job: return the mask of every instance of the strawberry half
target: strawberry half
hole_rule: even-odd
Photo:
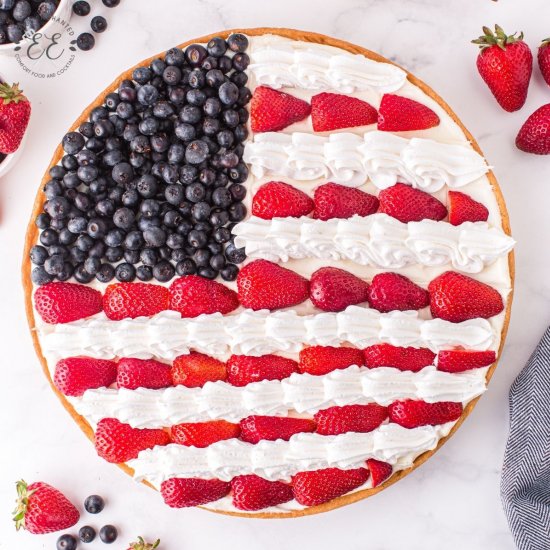
[[[58,361],[56,365],[53,380],[56,387],[60,392],[67,396],[80,396],[87,390],[110,386],[116,381],[117,371],[117,364],[112,361],[96,359],[88,357],[72,357]]]
[[[273,181],[263,184],[257,191],[254,196],[252,206],[252,214],[263,219],[270,220],[276,217],[299,217],[308,215],[314,208],[313,200],[305,193],[286,183]]]
[[[13,517],[17,531],[21,528],[33,534],[45,534],[70,528],[78,522],[80,514],[76,507],[57,489],[44,482],[36,482],[29,485],[22,480],[16,483],[17,495],[17,505]]]
[[[483,27],[483,35],[471,42],[480,46],[481,50],[477,59],[477,67],[480,74],[501,107],[506,111],[511,112],[519,110],[525,103],[532,71],[533,57],[528,45],[523,40],[523,32],[517,38],[514,34],[509,36],[496,24],[494,32],[487,27]]]
[[[183,317],[188,318],[196,317],[202,314],[222,313],[224,315],[234,310],[239,306],[239,302],[237,294],[232,290],[226,286],[213,280],[209,280],[197,275],[189,275],[175,280],[171,285],[169,291],[169,306],[171,310],[178,311]]]
[[[391,476],[393,472],[393,468],[391,464],[381,461],[374,459],[367,459],[367,468],[369,469],[373,488],[378,486],[381,484]]]
[[[517,148],[525,152],[534,154],[543,155],[550,154],[550,104],[546,104],[539,108],[530,115],[519,131],[516,138],[516,144]]]
[[[6,83],[0,83],[0,152],[6,154],[10,154],[15,152],[19,148],[29,122],[31,111],[31,105],[27,98],[19,88],[18,84],[10,85]]]
[[[429,219],[437,221],[444,219],[447,215],[447,209],[444,204],[431,195],[425,192],[402,183],[398,183],[393,186],[383,190],[379,193],[379,197],[380,204],[379,211],[397,219],[404,223]]]
[[[294,498],[292,486],[286,483],[275,481],[270,481],[255,475],[243,475],[236,477],[231,481],[233,504],[237,509],[249,511],[255,511],[287,502]]]
[[[393,367],[403,371],[417,372],[425,367],[433,364],[435,359],[435,354],[430,350],[426,348],[398,347],[388,344],[376,344],[368,347],[364,349],[365,365],[370,368],[387,367]]]
[[[313,96],[311,100],[311,113],[313,129],[316,132],[321,132],[339,129],[370,125],[376,123],[378,118],[377,110],[371,105],[363,100],[345,95],[325,92]]]
[[[282,130],[287,127],[308,117],[311,111],[310,105],[305,101],[286,93],[264,86],[259,86],[255,90],[250,103],[250,110],[251,128],[253,132],[274,132]]]
[[[369,479],[369,470],[365,468],[360,468],[348,470],[343,470],[336,468],[325,469],[307,472],[300,472],[293,477],[293,489],[295,499],[301,504],[305,506],[314,506],[322,504],[345,494],[363,485]]]
[[[242,305],[253,310],[269,309],[270,310],[279,309],[296,305],[306,300],[309,292],[309,282],[303,277],[292,271],[267,260],[255,260],[243,267],[240,271],[237,278],[238,297]]]
[[[437,277],[430,282],[428,289],[430,296],[430,307],[432,316],[456,323],[475,318],[489,318],[499,314],[504,308],[502,297],[497,290],[468,276],[454,272],[448,271]]]
[[[218,441],[240,437],[240,426],[223,420],[215,420],[213,421],[194,423],[182,423],[171,427],[171,439],[173,443],[200,448],[205,448]]]
[[[346,219],[354,215],[365,216],[371,215],[377,211],[379,204],[377,197],[357,189],[333,183],[327,183],[319,187],[315,190],[314,197],[315,209],[313,215],[315,219],[326,220],[336,218]]]
[[[466,222],[470,222],[487,221],[489,214],[488,209],[482,204],[476,201],[466,194],[456,191],[449,191],[448,193],[449,223],[456,226]]]
[[[215,479],[181,478],[171,478],[161,483],[161,494],[166,504],[173,508],[194,507],[218,500],[228,495],[231,489],[230,483]]]
[[[241,355],[232,355],[227,362],[227,379],[230,384],[241,387],[254,382],[258,382],[264,380],[282,380],[299,371],[297,362],[288,358],[270,354],[256,357]]]
[[[388,408],[390,421],[398,424],[403,427],[410,429],[422,426],[430,425],[434,426],[457,420],[462,414],[463,408],[461,403],[451,402],[443,402],[429,403],[419,400],[403,400],[392,403]]]
[[[226,367],[224,363],[207,355],[197,352],[191,352],[186,355],[181,355],[175,358],[171,371],[172,379],[174,385],[182,385],[188,387],[202,387],[207,382],[225,381],[227,377]]]
[[[496,360],[496,352],[492,351],[458,350],[443,350],[438,353],[437,364],[437,369],[446,372],[454,373],[466,371],[472,369],[485,367],[493,364]]]
[[[120,320],[128,318],[149,317],[168,309],[169,303],[169,292],[165,287],[153,284],[124,282],[108,285],[103,298],[103,306],[106,316],[112,320]]]
[[[153,448],[158,445],[161,446],[166,445],[171,441],[168,433],[162,429],[142,429],[134,428],[113,418],[107,418],[99,421],[97,425],[95,436],[95,446],[98,455],[107,461],[113,463],[121,463],[136,458],[141,450]]]
[[[546,83],[550,86],[550,51],[549,47],[550,43],[550,38],[545,38],[541,43],[539,47],[537,56],[539,68],[542,75]]]
[[[301,350],[299,356],[299,366],[300,372],[315,375],[324,375],[338,369],[344,369],[354,365],[360,366],[364,365],[364,359],[363,352],[359,349],[348,347],[316,346],[311,346]]]
[[[378,115],[378,130],[395,132],[402,131],[410,131],[428,129],[440,125],[440,118],[434,111],[425,105],[409,98],[404,97],[392,94],[385,94],[382,98]]]
[[[429,305],[429,293],[406,277],[400,274],[387,272],[375,275],[369,287],[368,296],[368,300],[370,307],[381,312],[387,312],[395,310],[403,311],[423,309]]]
[[[168,387],[172,385],[171,366],[152,359],[145,360],[130,358],[121,358],[117,367],[117,376],[116,380],[118,388],[124,388],[132,390],[139,388],[159,389]]]
[[[43,321],[49,324],[57,324],[66,323],[91,316],[102,311],[102,297],[100,292],[84,285],[62,282],[51,282],[40,287],[35,291],[34,298],[35,309],[41,317]]]
[[[368,300],[368,294],[369,286],[366,282],[352,274],[339,268],[327,267],[319,269],[313,273],[310,282],[310,298],[315,306],[324,311],[336,312],[345,310],[349,306],[369,301]]]
[[[280,439],[287,441],[295,434],[303,432],[311,432],[315,431],[316,424],[313,420],[300,418],[267,416],[252,415],[240,421],[241,435],[241,439],[246,442],[255,444],[262,440],[274,441]]]
[[[317,424],[316,432],[322,435],[336,435],[348,432],[365,433],[370,432],[380,426],[388,417],[388,413],[387,408],[374,403],[363,405],[352,405],[331,407],[320,411],[314,415],[314,419]]]

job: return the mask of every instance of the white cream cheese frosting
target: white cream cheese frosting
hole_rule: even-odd
[[[398,269],[416,263],[430,267],[451,264],[456,270],[468,273],[478,273],[497,259],[507,255],[513,248],[515,241],[498,228],[491,227],[485,222],[467,222],[457,226],[441,221],[426,220],[404,223],[383,213],[378,213],[365,217],[356,216],[346,219],[318,220],[306,217],[294,218],[277,218],[266,220],[253,216],[235,226],[233,230],[236,246],[245,248],[248,258],[286,262],[290,259],[317,258],[335,260],[350,260],[361,265],[369,265],[386,269]]]

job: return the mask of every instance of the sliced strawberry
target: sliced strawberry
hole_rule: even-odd
[[[175,425],[171,427],[171,438],[173,443],[200,448],[205,448],[218,441],[240,437],[240,425],[221,420],[211,421],[196,423],[183,423]]]
[[[255,90],[250,103],[250,108],[251,128],[253,132],[274,132],[279,131],[287,127],[308,117],[311,111],[311,107],[307,102],[302,100],[287,93],[272,89],[266,86],[258,86]]]
[[[370,471],[373,489],[381,484],[391,476],[393,472],[393,468],[391,464],[381,461],[374,459],[367,459],[367,466]]]
[[[382,98],[378,115],[378,130],[395,132],[400,131],[411,131],[428,129],[439,125],[440,121],[439,116],[431,109],[425,105],[409,98],[392,94],[385,94]]]
[[[108,285],[103,298],[103,306],[106,316],[112,320],[121,320],[126,318],[149,317],[168,309],[169,305],[169,291],[164,287],[159,285],[135,282],[137,283],[117,283]]]
[[[324,92],[313,96],[311,100],[311,112],[313,128],[315,132],[321,132],[339,129],[370,125],[376,123],[378,118],[377,110],[367,102],[350,96],[340,94]]]
[[[380,204],[379,211],[397,219],[404,223],[426,219],[438,221],[444,219],[447,215],[447,210],[444,204],[431,195],[425,192],[402,183],[398,183],[393,186],[383,190],[379,193],[379,197]]]
[[[456,420],[462,415],[463,408],[461,403],[449,402],[443,402],[429,403],[419,400],[403,400],[392,403],[388,408],[390,421],[398,424],[403,427],[411,429],[412,428],[429,425],[435,426]]]
[[[255,444],[262,440],[267,440],[274,441],[279,439],[288,440],[295,434],[303,432],[314,432],[316,424],[313,420],[300,418],[288,417],[262,416],[253,415],[243,419],[240,423],[241,433],[241,439],[246,442]]]
[[[348,470],[343,470],[336,468],[325,469],[307,472],[300,472],[293,477],[293,489],[295,499],[301,504],[305,506],[316,506],[322,504],[345,494],[365,484],[369,477],[369,470],[365,468],[360,468]]]
[[[227,377],[226,367],[224,363],[207,355],[197,352],[191,352],[186,355],[181,355],[175,358],[171,371],[172,379],[174,385],[182,385],[188,387],[202,387],[207,382],[225,381]]]
[[[235,386],[244,386],[250,383],[257,382],[264,380],[281,380],[287,378],[292,374],[298,371],[298,363],[291,359],[275,355],[265,355],[257,357],[241,355],[232,355],[227,362],[227,379],[229,383]]]
[[[348,347],[312,346],[301,350],[299,356],[299,366],[300,372],[315,375],[324,375],[338,369],[344,369],[350,366],[355,365],[360,366],[364,365],[364,359],[363,352],[359,349]]]
[[[333,183],[328,183],[316,188],[314,195],[315,209],[313,215],[314,218],[322,220],[337,218],[345,219],[357,215],[365,217],[374,213],[378,210],[379,200],[374,196],[358,189]]]
[[[237,509],[249,511],[254,511],[259,510],[287,502],[294,498],[292,487],[290,484],[277,481],[270,481],[255,475],[242,475],[234,478],[231,482],[233,500],[233,504]]]
[[[504,308],[502,297],[498,291],[487,285],[465,275],[449,271],[437,277],[431,281],[428,288],[430,295],[430,305],[432,316],[456,323],[475,318],[489,318],[499,314]]]
[[[303,277],[292,271],[267,260],[255,260],[242,268],[237,278],[238,296],[241,303],[244,307],[256,310],[266,309],[275,310],[296,305],[306,300],[309,292],[309,282]]]
[[[429,306],[429,293],[406,277],[400,274],[388,272],[375,275],[370,285],[368,295],[368,300],[370,307],[381,312],[387,312],[395,310],[403,311],[412,310],[418,310]]]
[[[365,363],[368,368],[387,367],[393,367],[403,371],[408,371],[417,372],[429,365],[433,365],[435,358],[435,354],[430,350],[426,348],[398,347],[388,344],[376,344],[368,347],[364,349]]]
[[[459,225],[465,222],[487,221],[489,213],[487,208],[482,204],[476,201],[466,194],[456,191],[448,191],[449,217],[449,222],[453,225]]]
[[[145,360],[130,358],[122,358],[119,362],[116,382],[118,387],[133,390],[138,388],[161,389],[172,385],[171,366],[152,359]]]
[[[178,508],[198,506],[206,504],[220,499],[228,495],[231,489],[231,484],[217,479],[179,478],[171,478],[161,483],[161,494],[166,504],[173,508]]]
[[[73,357],[59,360],[56,365],[53,380],[55,385],[60,392],[68,396],[81,396],[86,390],[110,386],[115,382],[117,374],[117,364],[112,361],[96,359],[88,357]]]
[[[34,298],[34,302],[35,308],[45,323],[56,324],[66,323],[91,316],[102,311],[102,298],[100,292],[84,285],[62,282],[51,282],[40,287],[35,291]]]
[[[252,204],[252,214],[263,219],[270,220],[276,217],[299,217],[308,215],[313,210],[314,206],[313,200],[305,193],[286,183],[273,181],[264,184],[258,189],[254,196]]]
[[[170,287],[170,301],[169,308],[178,312],[185,318],[197,317],[202,314],[210,314],[219,312],[223,314],[226,314],[236,309],[239,305],[239,301],[236,293],[226,286],[218,282],[195,275],[188,275],[175,280]]]
[[[133,428],[127,424],[122,423],[116,419],[110,418],[99,420],[95,435],[95,445],[98,455],[107,461],[113,463],[121,463],[136,458],[141,450],[153,448],[158,445],[161,446],[166,445],[171,441],[168,433],[162,429],[143,429]]]
[[[367,433],[379,427],[388,417],[388,413],[387,408],[374,403],[363,405],[357,405],[337,406],[322,410],[318,412],[313,416],[317,424],[316,432],[322,435],[336,435],[348,432]]]
[[[342,311],[351,305],[367,302],[369,286],[366,282],[352,274],[339,268],[329,267],[319,269],[313,273],[310,283],[310,298],[314,305],[322,310],[335,312]]]
[[[472,369],[485,367],[493,364],[496,360],[496,352],[492,351],[458,350],[443,350],[438,353],[437,364],[437,369],[446,372],[454,373],[466,371]]]

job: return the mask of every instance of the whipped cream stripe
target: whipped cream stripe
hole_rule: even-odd
[[[170,360],[193,349],[214,356],[223,356],[229,353],[256,356],[278,352],[298,352],[306,345],[336,346],[347,342],[361,349],[380,342],[403,347],[427,347],[435,352],[459,346],[468,349],[481,350],[498,349],[500,335],[486,319],[478,318],[456,323],[438,319],[422,320],[416,311],[382,313],[365,307],[350,306],[340,313],[327,312],[301,316],[292,310],[270,312],[246,310],[230,315],[215,314],[201,315],[195,318],[182,318],[178,312],[164,311],[154,316],[114,321],[108,319],[103,312],[89,318],[68,323],[42,326],[39,331],[43,351],[52,359],[82,355],[100,358],[129,357],[142,358],[158,357]]]
[[[134,477],[138,480],[148,479],[155,484],[174,477],[230,480],[239,475],[254,474],[271,481],[279,480],[288,481],[298,472],[334,467],[345,469],[364,467],[366,459],[373,458],[387,462],[399,469],[410,467],[417,456],[436,447],[440,438],[448,434],[455,422],[445,424],[408,429],[392,423],[385,424],[370,433],[359,433],[351,432],[334,436],[325,436],[313,433],[300,433],[291,437],[289,441],[261,441],[256,444],[249,444],[237,439],[219,441],[205,448],[188,447],[174,444],[141,451],[136,459],[129,461],[128,465],[134,469]]]
[[[383,213],[377,213],[366,217],[354,216],[348,219],[333,219],[325,221],[305,217],[295,218],[290,217],[267,220],[252,216],[236,225],[233,230],[236,247],[244,247],[249,258],[286,262],[290,259],[316,258],[332,260],[350,260],[358,264],[390,269],[398,269],[414,263],[432,267],[450,264],[457,270],[469,273],[479,273],[488,265],[512,251],[515,241],[498,228],[489,226],[486,222],[467,222],[457,226],[441,221],[425,220],[418,222],[403,223]]]
[[[274,175],[291,177],[296,180],[309,181],[324,178],[347,186],[358,187],[370,180],[378,189],[385,189],[400,181],[430,193],[440,190],[445,185],[452,189],[460,188],[480,178],[488,172],[489,168],[483,157],[468,145],[440,143],[429,139],[417,138],[408,139],[386,132],[372,131],[360,136],[346,132],[332,134],[328,137],[298,132],[288,134],[273,132],[257,134],[245,144],[243,159],[250,164],[253,175],[259,177]]]
[[[251,62],[247,70],[254,76],[257,85],[267,85],[273,88],[291,87],[318,90],[330,89],[345,93],[372,89],[381,92],[393,92],[402,87],[407,77],[405,71],[388,63],[373,61],[360,54],[353,54],[343,51],[297,41],[283,40],[270,36],[252,44],[250,50]]]
[[[236,387],[224,382],[208,382],[201,388],[171,387],[157,390],[141,388],[134,390],[101,388],[86,391],[81,398],[70,399],[77,412],[95,423],[104,418],[115,418],[136,428],[152,428],[167,427],[186,422],[201,422],[217,419],[238,422],[250,415],[286,416],[289,411],[312,414],[329,407],[356,404],[377,403],[386,407],[396,400],[405,399],[423,400],[430,403],[449,401],[465,403],[482,394],[486,388],[486,368],[453,374],[439,371],[432,365],[419,372],[408,372],[389,367],[370,369],[365,367],[351,366],[346,369],[334,371],[326,375],[293,374],[288,379],[256,382],[243,387]]]

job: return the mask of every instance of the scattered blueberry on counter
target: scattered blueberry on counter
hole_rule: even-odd
[[[64,534],[58,538],[56,545],[56,550],[76,550],[77,546],[77,539],[73,536],[68,534]]]
[[[104,508],[105,504],[104,500],[101,496],[97,495],[91,495],[85,499],[84,505],[86,512],[93,514],[97,514],[101,512]]]
[[[81,527],[78,534],[79,536],[80,541],[84,543],[88,543],[92,542],[95,538],[96,536],[96,532],[94,528],[90,526],[84,526],[82,527]]]
[[[43,188],[47,200],[35,223],[41,231],[38,244],[31,249],[31,260],[35,265],[32,274],[33,283],[40,285],[55,280],[65,281],[73,277],[80,283],[90,283],[95,277],[99,282],[143,280],[168,281],[176,275],[196,274],[212,280],[219,276],[228,281],[236,279],[239,264],[245,260],[244,250],[235,247],[231,234],[232,227],[246,216],[244,183],[248,176],[248,169],[242,158],[249,114],[246,108],[251,96],[245,71],[249,62],[246,35],[234,34],[227,39],[214,38],[205,46],[193,44],[184,50],[173,48],[147,66],[135,69],[130,80],[122,80],[117,91],[105,96],[104,104],[93,109],[88,120],[75,131],[67,133],[61,141],[65,154],[60,163],[49,170],[50,179]]]
[[[117,539],[118,533],[117,528],[112,525],[106,525],[101,528],[99,532],[99,536],[102,542],[109,544],[113,543]]]

